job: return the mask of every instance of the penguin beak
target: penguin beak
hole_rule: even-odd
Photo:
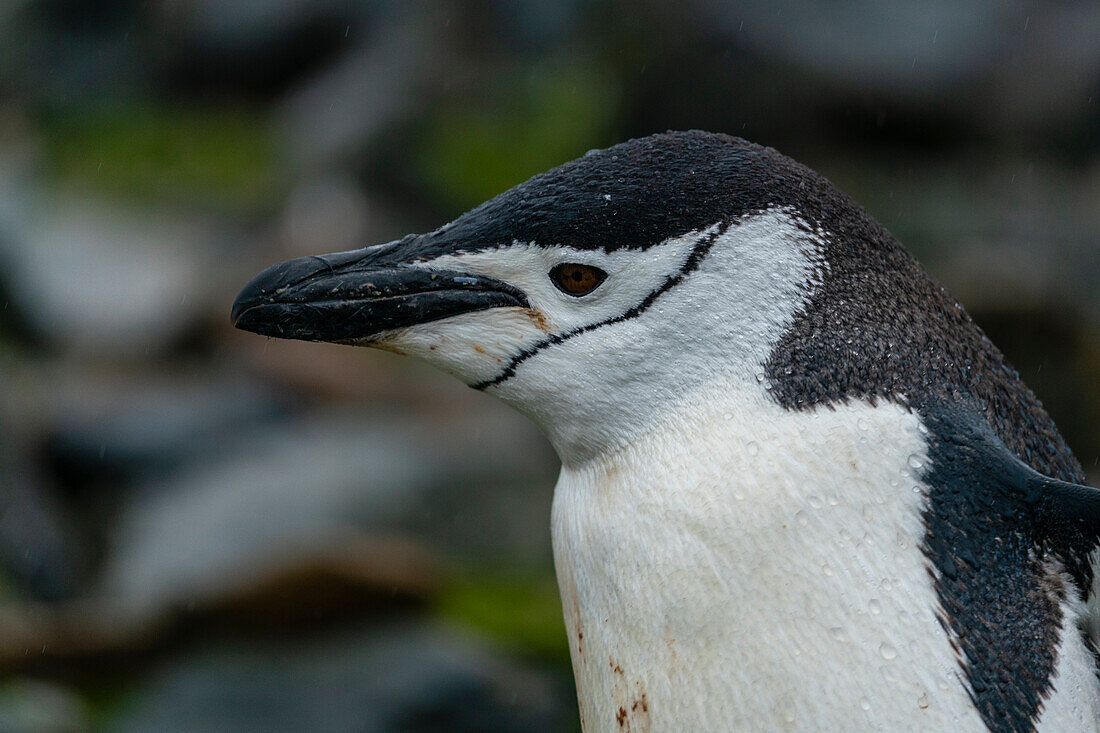
[[[381,257],[378,246],[361,250],[294,259],[272,266],[256,276],[242,289],[232,308],[231,320],[237,328],[263,335],[282,338],[345,343],[369,340],[382,332],[437,320],[464,313],[498,307],[528,307],[527,299],[521,291],[499,280],[460,272],[428,269],[424,266],[392,261],[394,257]]]

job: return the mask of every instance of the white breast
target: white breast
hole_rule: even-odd
[[[924,429],[916,415],[893,403],[854,403],[797,414],[770,403],[756,384],[696,399],[658,430],[619,453],[561,473],[554,500],[553,530],[555,554],[585,730],[986,730],[969,698],[955,651],[935,616],[938,604],[920,545],[925,492],[915,475],[926,459]]]

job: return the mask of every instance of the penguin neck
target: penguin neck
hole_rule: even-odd
[[[765,388],[751,380],[695,394],[663,422],[627,446],[562,471],[552,507],[554,550],[582,710],[590,727],[601,730],[615,715],[644,716],[655,729],[688,725],[696,728],[781,726],[797,719],[819,727],[844,726],[868,714],[859,701],[875,700],[879,722],[905,726],[901,711],[917,715],[922,692],[951,699],[950,715],[974,714],[956,671],[955,653],[934,616],[936,601],[920,546],[925,495],[916,473],[927,456],[920,418],[899,404],[850,402],[807,411],[788,411],[770,399]],[[806,665],[827,665],[835,674],[806,677]],[[920,690],[899,696],[901,677]]]

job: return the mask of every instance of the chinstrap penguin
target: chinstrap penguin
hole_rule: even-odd
[[[850,730],[1073,731],[1100,730],[1100,698],[1094,640],[1100,628],[1093,559],[1100,527],[1100,500],[1039,402],[962,308],[886,230],[824,178],[772,149],[727,136],[695,131],[655,135],[594,152],[525,182],[434,231],[355,251],[291,260],[265,270],[243,289],[232,310],[236,327],[270,336],[379,347],[420,357],[513,406],[541,426],[563,461],[552,510],[554,552],[582,717],[587,731]]]

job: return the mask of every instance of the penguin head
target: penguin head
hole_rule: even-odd
[[[543,427],[565,463],[578,463],[623,444],[670,413],[693,393],[734,383],[747,387],[742,393],[767,398],[763,364],[811,292],[824,267],[820,207],[839,196],[823,178],[776,152],[729,136],[690,132],[655,135],[591,153],[521,184],[434,231],[359,250],[291,260],[264,270],[241,291],[231,315],[238,328],[269,336],[377,347],[422,358],[472,386],[504,399]]]

